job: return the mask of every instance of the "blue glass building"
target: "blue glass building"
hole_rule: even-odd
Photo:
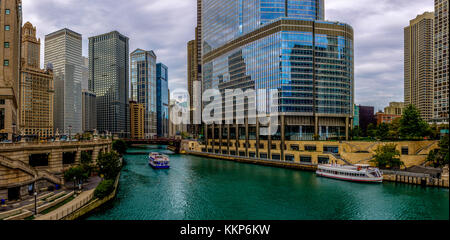
[[[158,137],[168,137],[169,131],[169,101],[168,78],[168,67],[161,63],[157,63],[156,66],[156,87],[157,95],[156,99],[157,105],[157,133]]]
[[[263,158],[288,159],[284,154],[286,141],[310,140],[343,139],[348,138],[353,113],[354,91],[353,29],[348,24],[324,21],[324,0],[202,0],[202,73],[204,89],[218,89],[223,92],[227,89],[249,89],[260,90],[278,89],[279,93],[278,103],[280,115],[278,133],[272,136],[259,136],[259,124],[218,124],[211,126],[206,126],[205,131],[208,146],[213,146],[208,151],[241,156],[261,156],[258,149],[264,145],[266,149]],[[267,98],[258,95],[253,99],[258,107],[270,105]],[[232,143],[232,147],[227,146],[225,151],[221,142],[226,139]],[[275,153],[275,157],[271,155],[271,147]]]
[[[144,105],[145,110],[144,117],[144,135],[146,139],[154,138],[157,134],[157,112],[156,67],[156,61],[157,57],[153,51],[146,51],[141,49],[137,49],[130,54],[131,60],[130,97],[131,100]]]

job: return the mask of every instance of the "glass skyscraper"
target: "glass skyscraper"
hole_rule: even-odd
[[[45,36],[45,53],[44,60],[46,64],[50,63],[53,65],[55,94],[54,101],[54,130],[60,134],[74,134],[82,132],[82,35],[71,30],[67,29],[63,29]]]
[[[248,89],[261,90],[278,89],[279,128],[277,134],[270,136],[260,136],[258,124],[216,124],[205,128],[206,141],[210,151],[233,155],[252,156],[258,155],[260,145],[265,147],[263,158],[272,158],[271,153],[276,152],[274,159],[285,159],[285,145],[287,141],[322,139],[343,139],[348,138],[353,112],[354,97],[353,42],[353,30],[351,26],[341,23],[324,21],[324,1],[287,0],[202,0],[202,67],[203,89],[219,89],[222,93],[227,89]],[[253,100],[258,108],[269,105],[268,98],[258,95]],[[220,142],[225,139],[233,140],[230,147]]]
[[[130,54],[131,58],[131,74],[130,99],[135,102],[144,105],[144,137],[148,139],[157,136],[157,111],[156,80],[156,61],[157,57],[153,51],[146,51],[141,49],[137,49]]]
[[[169,103],[168,80],[168,67],[161,63],[156,64],[156,71],[157,93],[157,124],[158,128],[157,129],[158,137],[168,137],[169,131]]]
[[[112,32],[89,38],[89,90],[96,94],[97,114],[97,126],[99,132],[108,132],[121,137],[129,137],[129,113],[128,92],[129,84],[128,80],[129,72],[129,38],[116,31]]]

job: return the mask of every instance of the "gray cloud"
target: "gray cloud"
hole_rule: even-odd
[[[186,88],[187,76],[187,54],[186,45],[188,41],[194,38],[194,28],[196,24],[196,0],[130,0],[124,1],[112,0],[23,0],[24,21],[31,21],[37,28],[39,36],[43,41],[45,35],[65,27],[69,28],[83,35],[83,55],[87,56],[88,37],[116,30],[130,38],[130,51],[139,48],[154,50],[158,57],[158,61],[162,62],[169,67],[169,86],[171,90],[178,88]],[[326,20],[344,22],[353,26],[355,33],[355,100],[357,104],[374,105],[377,110],[383,108],[391,101],[403,101],[403,28],[408,25],[409,20],[426,11],[433,11],[433,0],[326,0]]]

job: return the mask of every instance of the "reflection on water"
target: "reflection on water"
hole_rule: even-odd
[[[350,219],[410,220],[421,219],[449,219],[449,193],[448,189],[426,188],[411,185],[388,183],[373,185],[346,182],[316,177],[314,173],[231,162],[184,155],[171,155],[171,170],[154,170],[148,166],[147,154],[126,155],[126,165],[121,176],[120,185],[117,197],[108,208],[89,217],[88,219],[133,220],[179,220],[183,219],[196,220],[244,219],[281,220],[298,219],[302,220],[315,219],[319,220]],[[142,146],[132,148],[128,152],[147,153],[154,151],[170,153],[165,147]]]

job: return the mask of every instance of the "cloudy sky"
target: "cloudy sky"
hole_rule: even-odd
[[[38,34],[43,43],[45,35],[65,27],[69,28],[83,35],[83,55],[88,57],[88,37],[116,30],[130,38],[130,51],[139,48],[154,50],[158,57],[158,61],[165,63],[169,68],[169,87],[172,91],[178,88],[186,88],[187,76],[187,58],[186,43],[194,38],[194,28],[196,24],[196,0],[42,0],[22,0],[23,6],[24,22],[29,21],[37,27]],[[433,0],[326,0],[326,20],[344,22],[353,26],[355,33],[355,78],[356,104],[374,105],[377,109],[382,109],[391,101],[403,101],[403,28],[409,24],[409,20],[426,11],[434,11]],[[42,56],[44,47],[42,43]]]

